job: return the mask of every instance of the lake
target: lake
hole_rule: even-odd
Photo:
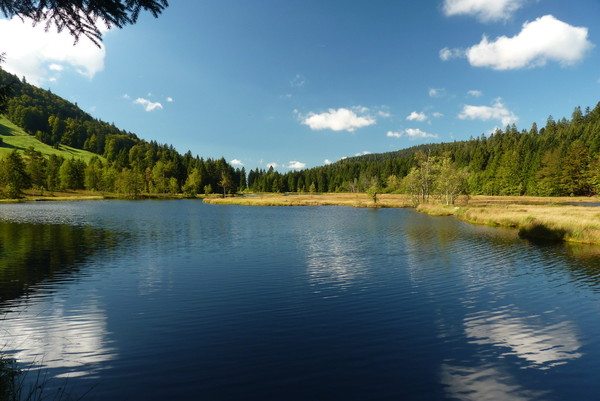
[[[102,201],[25,203],[0,205],[0,350],[27,370],[26,386],[42,377],[49,393],[63,386],[70,397],[97,400],[581,400],[597,399],[600,389],[600,248],[585,245],[537,244],[520,239],[514,230],[468,225],[451,217],[432,217],[406,209],[362,209],[343,207],[253,207],[206,205],[194,200],[168,201]]]

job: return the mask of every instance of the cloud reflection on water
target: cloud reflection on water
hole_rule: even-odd
[[[442,382],[446,387],[446,391],[451,398],[463,401],[530,401],[543,399],[544,393],[531,391],[524,388],[518,384],[513,376],[497,367],[492,365],[485,365],[473,367],[455,366],[443,364],[441,371],[441,378]]]
[[[70,310],[61,302],[55,302],[50,305],[42,303],[28,305],[28,307],[15,308],[11,313],[5,316],[0,333],[0,341],[4,346],[3,351],[30,369],[57,369],[63,372],[56,373],[56,377],[66,376],[74,377],[92,374],[103,363],[115,358],[116,354],[115,349],[110,346],[107,337],[106,313],[100,309],[96,301],[81,308]]]
[[[360,249],[354,249],[345,241],[334,233],[329,233],[326,237],[326,241],[321,238],[313,238],[308,245],[307,250],[307,271],[311,284],[321,287],[330,288],[344,289],[348,287],[365,274],[365,266],[360,257]]]
[[[565,363],[569,360],[578,358],[583,355],[578,351],[581,345],[577,337],[575,326],[570,322],[565,320],[546,326],[537,316],[519,316],[519,311],[514,307],[502,307],[495,311],[483,311],[475,313],[464,320],[465,334],[472,339],[471,343],[509,348],[511,350],[505,355],[515,355],[529,362],[531,367],[546,369]]]

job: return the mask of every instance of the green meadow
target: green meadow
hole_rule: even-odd
[[[24,151],[30,147],[46,156],[55,155],[70,159],[70,158],[81,159],[88,163],[94,156],[99,158],[99,156],[87,151],[70,147],[69,146],[59,145],[59,150],[41,142],[39,140],[23,131],[23,129],[15,125],[4,116],[0,114],[0,137],[2,140],[0,147],[0,158],[14,150]]]

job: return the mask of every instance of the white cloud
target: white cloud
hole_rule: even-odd
[[[412,139],[419,138],[435,138],[439,137],[435,134],[431,134],[423,131],[419,129],[408,128],[401,132],[388,131],[386,135],[388,137],[393,137],[397,138],[404,137],[408,137]]]
[[[242,166],[244,165],[241,161],[237,159],[234,159],[230,161],[231,164],[235,166]]]
[[[578,63],[594,45],[588,39],[588,28],[572,26],[555,18],[551,15],[547,15],[530,22],[524,23],[521,32],[515,36],[511,37],[502,36],[493,41],[489,41],[485,35],[480,43],[466,50],[466,55],[470,64],[479,67],[487,67],[497,70],[504,70],[544,66],[549,61],[555,61],[564,66]]]
[[[388,113],[390,112],[380,110],[377,114],[381,117],[383,118],[387,118],[391,117],[391,113]]]
[[[287,168],[296,169],[301,169],[306,167],[306,163],[304,163],[297,161],[290,161],[288,166],[287,167]]]
[[[517,122],[519,118],[511,111],[507,109],[500,99],[496,99],[492,106],[481,106],[465,105],[457,118],[464,120],[474,120],[476,119],[485,121],[492,120],[498,120],[505,126]]]
[[[318,114],[312,112],[305,116],[302,121],[302,124],[307,125],[314,130],[330,129],[336,131],[347,131],[352,132],[359,128],[372,125],[376,123],[375,119],[367,114],[363,113],[369,112],[367,108],[359,106],[355,106],[352,110],[346,108],[330,109],[326,112]]]
[[[330,159],[325,159],[324,162],[325,165],[329,165],[332,164],[332,161],[328,160]]]
[[[462,15],[468,15],[476,17],[479,20],[485,22],[504,20],[509,19],[515,11],[522,7],[524,0],[444,0],[444,5],[443,7],[445,15],[449,16]]]
[[[275,169],[276,168],[278,167],[278,164],[274,162],[270,163],[269,162],[266,166],[269,168],[271,168],[271,167]]]
[[[445,47],[439,51],[439,56],[442,61],[447,61],[454,58],[464,57],[465,53],[464,50],[458,49],[451,49],[447,47]]]
[[[440,118],[444,115],[443,114],[439,112],[436,112],[432,113],[432,116],[435,118]]]
[[[74,68],[79,74],[91,79],[104,68],[105,50],[104,46],[98,47],[86,38],[81,38],[75,46],[73,38],[66,29],[58,34],[53,26],[47,33],[44,29],[45,23],[40,23],[34,26],[29,18],[23,21],[16,16],[11,19],[0,19],[0,38],[12,38],[2,41],[2,52],[6,52],[7,59],[3,65],[3,69],[20,77],[24,75],[31,84],[39,85],[50,80],[49,72],[54,71],[60,71],[67,66]],[[107,29],[101,28],[102,32]]]
[[[146,112],[147,111],[148,112],[163,108],[162,104],[158,102],[153,102],[147,99],[141,98],[137,98],[134,102],[135,104],[139,104],[143,106]]]
[[[171,97],[166,97],[166,101],[169,102],[174,102],[174,99]]]
[[[290,82],[290,86],[293,87],[301,87],[305,85],[307,81],[305,77],[300,74],[296,74],[292,80]]]
[[[478,90],[470,90],[467,92],[470,96],[477,97],[481,97],[483,95],[482,91]]]
[[[406,120],[413,121],[425,122],[428,118],[426,114],[425,113],[413,111],[410,115],[406,117]]]
[[[124,98],[122,99],[130,99],[130,96],[129,95],[125,93],[122,97]]]
[[[356,153],[355,154],[354,156],[359,156],[371,154],[371,152],[369,151],[364,151]]]
[[[444,88],[430,88],[428,92],[429,96],[432,97],[442,97],[444,96],[446,92]]]

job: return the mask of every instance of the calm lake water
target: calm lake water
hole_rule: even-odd
[[[538,245],[517,238],[516,231],[473,226],[448,217],[432,217],[406,209],[362,209],[339,207],[253,207],[205,205],[198,201],[126,201],[44,202],[0,206],[0,349],[29,370],[28,384],[42,371],[49,390],[64,386],[73,398],[86,394],[84,400],[584,400],[598,399],[600,388],[600,249],[594,246]]]

